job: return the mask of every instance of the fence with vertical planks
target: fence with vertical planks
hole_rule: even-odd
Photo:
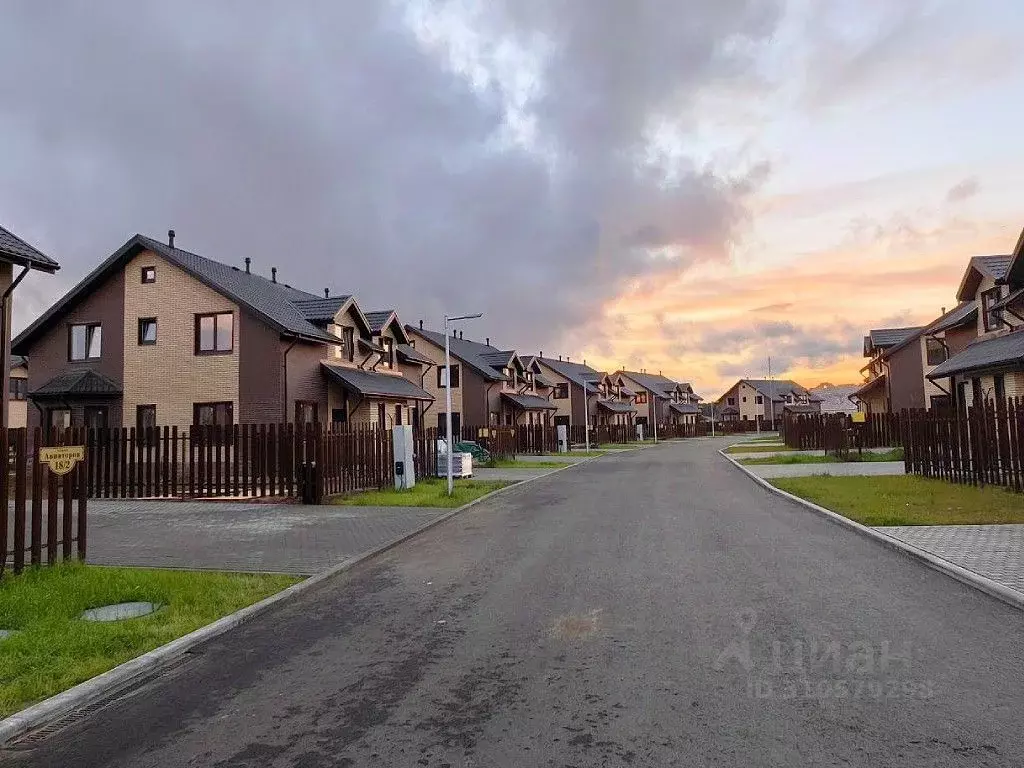
[[[824,450],[836,440],[835,433],[837,429],[850,430],[851,447],[867,448],[896,447],[900,445],[902,427],[901,414],[893,413],[866,414],[864,422],[854,422],[848,414],[787,414],[782,422],[780,433],[786,446],[795,450]]]
[[[0,494],[5,508],[0,518],[0,576],[9,570],[19,574],[27,564],[35,566],[50,565],[73,559],[85,560],[87,548],[87,476],[88,448],[85,454],[85,461],[79,461],[69,472],[58,474],[39,461],[38,447],[70,446],[85,445],[84,429],[74,428],[46,433],[36,427],[31,436],[25,428],[8,430],[6,435],[0,434],[0,450],[8,454],[8,471],[0,477]]]

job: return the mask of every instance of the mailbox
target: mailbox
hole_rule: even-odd
[[[404,461],[396,461],[395,464],[395,474],[398,478],[404,476]]]

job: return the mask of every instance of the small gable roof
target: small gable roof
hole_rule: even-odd
[[[321,362],[321,369],[328,378],[337,383],[345,390],[364,396],[381,397],[397,399],[412,399],[424,401],[434,401],[432,395],[404,377],[376,372],[333,365],[325,362]]]
[[[988,277],[996,281],[1000,281],[1006,278],[1013,257],[1009,255],[993,255],[989,256],[976,256],[971,258],[957,292],[957,298],[961,301],[968,301],[976,298],[977,289],[982,279]]]
[[[490,362],[488,358],[510,361],[514,353],[503,352],[494,347],[449,335],[448,342],[451,355],[459,359],[464,364],[488,381],[506,381],[507,377]],[[435,345],[443,349],[445,345],[445,335],[441,333],[406,325],[405,330],[412,334],[421,336]]]
[[[0,261],[9,262],[45,272],[52,273],[60,269],[60,264],[5,228],[0,227]]]
[[[924,329],[923,325],[913,327],[873,329],[864,338],[864,357],[873,357],[876,351],[883,351],[894,346],[901,344],[908,339],[918,334]]]
[[[115,396],[120,395],[122,391],[119,385],[105,376],[91,369],[81,369],[62,373],[51,379],[33,391],[29,393],[31,397],[39,399],[51,398],[97,396]]]
[[[391,327],[399,344],[407,344],[409,340],[408,334],[399,319],[396,310],[393,309],[375,310],[364,313],[369,325],[372,334],[380,334],[389,327]]]
[[[29,345],[82,300],[97,286],[142,251],[152,251],[210,288],[248,310],[268,325],[283,334],[305,340],[324,343],[339,343],[339,339],[318,327],[307,317],[312,311],[311,302],[330,301],[252,273],[165,244],[137,233],[45,312],[15,339],[13,347],[17,352],[27,352]],[[360,318],[363,314],[355,307]]]
[[[1024,331],[1015,331],[1005,335],[993,338],[980,338],[972,342],[963,350],[939,365],[926,375],[933,380],[961,373],[989,368],[1010,367],[1019,369],[1024,368]]]
[[[589,394],[597,394],[596,384],[601,378],[601,373],[583,363],[578,363],[542,357],[538,357],[541,363],[578,386],[582,387]]]

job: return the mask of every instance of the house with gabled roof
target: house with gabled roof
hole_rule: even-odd
[[[465,433],[461,426],[476,427],[548,424],[557,407],[537,391],[533,368],[513,350],[503,350],[491,345],[489,338],[483,343],[464,338],[464,332],[453,332],[447,341],[452,364],[450,376],[453,432],[465,438],[476,437]],[[446,428],[446,390],[450,381],[444,365],[445,337],[443,333],[423,328],[421,322],[419,328],[407,324],[405,328],[416,351],[435,362],[436,372],[425,381],[425,388],[436,400],[436,426],[443,433]]]
[[[928,373],[926,377],[936,384],[945,382],[956,408],[966,408],[984,401],[998,401],[1012,397],[1024,397],[1024,232],[1022,232],[1009,256],[979,256],[970,260],[960,284],[957,297],[963,304],[973,304],[976,309],[966,325],[972,337],[967,343]]]
[[[536,357],[544,376],[553,382],[550,403],[556,407],[553,417],[553,424],[574,427],[582,427],[589,422],[589,413],[593,413],[600,393],[597,386],[603,375],[585,363],[573,362],[569,359],[544,357],[542,353]]]
[[[850,395],[850,399],[858,404],[858,409],[870,413],[898,412],[905,409],[948,409],[951,404],[951,390],[929,378],[929,374],[952,354],[961,350],[972,337],[977,314],[977,303],[966,300],[947,312],[944,308],[940,316],[923,327],[872,330],[864,339],[864,353],[870,360],[861,371],[865,374],[865,383]]]
[[[812,393],[804,387],[791,380],[779,379],[766,380],[756,379],[740,379],[721,396],[717,401],[724,419],[727,414],[729,420],[758,422],[768,428],[780,421],[786,412],[797,413],[820,413],[822,398]]]
[[[166,243],[135,234],[18,336],[13,348],[33,361],[28,372],[29,422],[46,426],[137,427],[279,422],[361,424],[387,427],[410,419],[434,399],[417,382],[384,365],[384,347],[374,341],[371,325],[352,295],[311,294],[279,281],[274,267],[269,278],[252,272],[249,257],[239,266],[216,261],[176,247],[172,230]]]
[[[673,424],[695,424],[700,414],[698,406],[702,398],[695,394],[690,384],[677,382],[661,374],[653,374],[644,370],[638,371],[620,370],[616,372],[635,390],[634,402],[638,410],[636,422],[648,428],[656,421],[658,425]]]

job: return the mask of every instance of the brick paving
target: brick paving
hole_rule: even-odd
[[[876,530],[934,554],[948,561],[1024,593],[1024,524],[1005,524],[1001,525],[896,526],[877,527]]]

